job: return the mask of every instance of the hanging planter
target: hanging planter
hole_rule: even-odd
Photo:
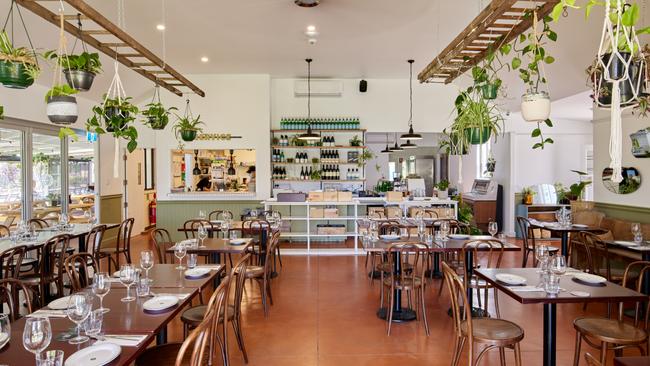
[[[71,96],[78,92],[65,84],[56,86],[49,90],[45,97],[45,100],[47,104],[46,111],[48,118],[52,123],[60,125],[69,125],[75,123],[78,117],[78,108],[75,96]]]
[[[480,145],[486,143],[490,139],[491,135],[491,129],[488,127],[479,128],[481,127],[474,127],[465,129],[465,135],[469,143],[473,145]]]
[[[521,106],[521,111],[523,119],[528,122],[535,122],[544,121],[549,118],[550,114],[551,104],[549,95],[545,92],[536,92],[524,94],[522,97]]]
[[[35,65],[27,62],[21,62],[2,60],[4,61],[0,61],[0,81],[5,87],[15,89],[24,89],[30,86],[34,83],[34,76],[32,76],[33,69]]]
[[[205,125],[200,119],[200,115],[194,118],[190,107],[190,102],[187,98],[185,112],[183,117],[177,116],[177,120],[173,127],[174,132],[177,138],[183,140],[181,141],[190,142],[195,140],[199,132],[202,132],[202,128],[198,126]]]
[[[167,108],[161,103],[160,98],[159,86],[157,83],[154,89],[154,94],[151,102],[145,106],[148,108],[141,113],[146,118],[143,122],[151,128],[155,130],[162,130],[166,127],[169,122],[169,118],[172,111],[177,111],[177,108],[173,107]]]
[[[32,85],[40,74],[40,69],[35,51],[21,13],[20,9],[15,0],[12,0],[4,25],[0,34],[0,81],[5,87],[15,89],[24,89]],[[22,47],[15,47],[12,41],[14,37],[14,10],[17,12],[26,36],[30,44],[30,48]],[[7,32],[7,27],[8,23],[11,27],[11,38]]]
[[[601,108],[610,108],[612,104],[613,81],[605,81],[604,65],[609,65],[607,69],[610,76],[614,81],[619,81],[619,98],[621,106],[627,106],[636,105],[638,101],[638,97],[643,94],[646,75],[645,70],[646,67],[644,57],[636,57],[630,61],[631,54],[627,52],[621,53],[620,57],[616,56],[612,57],[612,52],[602,55],[600,63],[597,59],[587,70],[589,77],[588,85],[590,85],[594,91],[592,97],[596,102],[597,106]]]
[[[484,99],[491,100],[493,100],[497,98],[499,87],[497,84],[493,83],[490,83],[483,85],[480,87]]]

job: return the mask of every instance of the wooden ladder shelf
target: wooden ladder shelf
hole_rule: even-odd
[[[87,44],[100,51],[110,57],[116,59],[122,64],[148,79],[157,83],[162,87],[179,96],[184,94],[178,87],[187,87],[193,92],[203,97],[206,93],[174,69],[120,28],[105,17],[95,9],[82,0],[62,0],[75,9],[80,14],[82,20],[90,21],[96,29],[87,30],[83,29],[82,33],[74,22],[78,19],[78,15],[64,15],[65,22],[64,27],[67,32],[76,37],[80,38]],[[50,0],[16,0],[18,4],[58,27],[59,23],[59,14],[39,4],[39,2],[45,2],[54,3]],[[101,41],[95,38],[96,34],[103,37]]]

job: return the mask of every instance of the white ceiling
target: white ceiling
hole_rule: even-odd
[[[410,0],[406,1],[384,0],[324,0],[316,8],[301,8],[294,5],[292,0],[165,0],[166,8],[167,62],[183,74],[269,74],[273,77],[296,77],[305,75],[305,57],[314,58],[313,71],[315,76],[342,78],[404,78],[408,76],[407,58],[415,58],[414,75],[418,72],[479,13],[479,6],[488,4],[488,0]],[[601,26],[601,15],[596,11],[589,21],[585,21],[582,12],[574,12],[554,26],[559,34],[558,44],[550,46],[550,51],[558,60],[547,68],[553,99],[559,99],[586,90],[583,70],[595,55]],[[162,57],[161,31],[156,30],[156,24],[162,23],[161,0],[126,0],[126,30],[139,41]],[[25,10],[24,14],[36,46],[41,49],[57,48],[57,33],[55,27]],[[122,74],[128,94],[138,97],[149,90],[152,83],[129,70]],[[508,108],[514,109],[523,90],[514,72],[504,77],[509,89]],[[112,68],[109,59],[104,57],[105,73],[97,79],[97,87],[87,96],[98,99],[110,82]],[[117,1],[86,0],[117,24]],[[307,25],[315,25],[320,34],[316,45],[309,45],[303,33]],[[5,15],[10,1],[0,0],[0,11]],[[46,73],[39,82],[45,85],[50,85],[51,76]],[[40,2],[54,10],[58,5],[58,1]],[[200,62],[202,56],[210,57],[208,63]]]

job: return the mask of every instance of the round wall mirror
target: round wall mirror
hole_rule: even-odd
[[[638,190],[641,184],[641,177],[640,173],[636,168],[630,167],[623,167],[622,172],[623,180],[619,183],[614,182],[611,180],[612,176],[612,168],[604,168],[602,175],[602,180],[605,187],[610,191],[617,194],[627,194],[632,193]]]

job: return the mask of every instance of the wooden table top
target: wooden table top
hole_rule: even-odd
[[[634,244],[634,242],[628,241],[606,241],[605,243],[610,246],[614,246],[615,247],[633,252],[646,252],[650,251],[650,241],[645,241],[645,245],[631,245],[629,244]]]
[[[614,366],[646,366],[650,365],[650,356],[638,356],[634,357],[614,357]]]
[[[577,282],[569,272],[563,276],[560,281],[560,287],[565,290],[554,296],[547,295],[543,290],[534,292],[514,291],[512,290],[518,286],[509,286],[495,279],[497,274],[513,274],[526,278],[528,285],[537,286],[540,282],[540,275],[537,268],[509,268],[487,269],[481,268],[474,270],[474,274],[492,284],[498,289],[522,304],[541,303],[571,303],[637,301],[647,299],[646,295],[623,287],[607,281],[604,286],[595,286]],[[572,295],[571,291],[580,291],[589,293],[591,295],[586,297]]]
[[[559,223],[555,222],[546,222],[532,221],[530,223],[531,227],[548,230],[556,232],[581,232],[585,231],[592,232],[607,231],[599,227],[591,226],[573,225],[564,227],[559,225]]]
[[[478,240],[500,240],[497,238],[486,236],[470,236],[469,239],[449,239],[445,241],[439,240],[434,241],[435,245],[429,247],[429,251],[434,252],[456,252],[461,250],[466,243]],[[402,238],[398,240],[383,240],[381,238],[377,241],[364,244],[364,250],[371,252],[386,252],[390,246],[397,243],[421,243],[417,237],[411,237],[409,238]],[[516,245],[504,242],[504,251],[521,251],[520,247]],[[486,249],[479,248],[479,252]]]
[[[225,266],[222,264],[199,265],[196,267],[207,267],[213,269],[209,274],[204,277],[194,279],[186,278],[184,274],[185,270],[175,269],[179,264],[157,264],[149,270],[149,279],[154,280],[150,285],[151,288],[193,288],[202,289],[211,284],[215,277],[225,270]],[[112,283],[112,289],[121,288],[126,288],[120,283],[118,278],[115,278]],[[141,269],[141,275],[144,279],[145,271]],[[132,285],[132,292],[136,288]],[[185,261],[183,266],[186,266]]]
[[[51,238],[57,235],[64,234],[69,234],[73,239],[87,235],[91,228],[91,224],[75,224],[71,231],[66,232],[57,230],[53,228],[47,228],[39,230],[36,230],[37,236],[34,240],[23,242],[18,242],[17,245],[26,245],[30,249],[36,249],[41,246]],[[15,246],[9,238],[2,238],[0,241],[0,251],[3,251],[12,247]],[[111,229],[119,227],[120,224],[116,223],[111,223],[107,224],[102,224],[107,226],[107,229]]]
[[[194,248],[188,248],[186,252],[191,253],[204,254],[221,253],[240,254],[246,251],[247,248],[255,242],[255,240],[251,238],[247,238],[248,241],[244,244],[236,245],[231,244],[229,239],[217,238],[205,238],[203,242],[204,247]],[[165,250],[169,253],[174,253],[174,248],[173,246]]]

